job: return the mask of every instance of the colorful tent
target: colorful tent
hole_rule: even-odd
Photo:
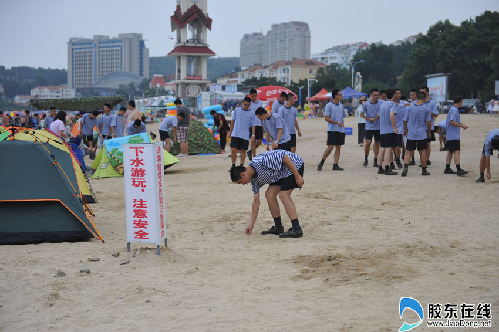
[[[329,92],[325,89],[323,87],[317,94],[311,97],[306,99],[306,101],[327,101],[331,100],[331,93],[327,93]]]
[[[129,143],[151,143],[150,137],[145,133],[139,134],[106,140],[105,139],[103,147],[92,164],[92,167],[95,171],[92,178],[123,177],[123,150],[122,145]],[[165,169],[172,166],[178,162],[178,159],[167,152],[168,151],[163,150],[164,162],[164,167]]]
[[[222,152],[215,138],[211,132],[199,121],[195,120],[191,120],[190,129],[188,135],[188,153],[191,155],[200,154],[215,153],[217,154]],[[180,153],[180,143],[174,143],[171,149],[171,153],[175,155]],[[170,137],[173,137],[171,130],[170,131]]]
[[[2,158],[2,174],[7,175],[1,177],[2,189],[0,193],[0,244],[22,244],[46,242],[54,242],[77,241],[94,237],[103,242],[103,240],[92,220],[93,213],[87,203],[83,191],[87,184],[76,159],[65,143],[55,142],[54,137],[50,132],[38,130],[26,130],[22,128],[13,128],[14,134],[0,142],[0,154]]]

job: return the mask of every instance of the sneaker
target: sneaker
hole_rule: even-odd
[[[363,164],[364,167],[367,167],[368,165],[368,161],[366,160]]]
[[[390,170],[394,170],[395,169],[395,165],[394,164],[390,164]],[[400,168],[400,167],[399,166],[399,168]]]
[[[250,161],[252,161],[253,158],[252,153],[252,152],[253,151],[249,150],[247,151],[247,155]]]
[[[183,154],[181,153],[176,156],[177,157],[185,157],[189,155],[187,154]]]
[[[401,169],[403,168],[403,166],[401,162],[399,161],[397,162],[396,163],[398,168]]]
[[[225,154],[225,152],[226,151],[222,150],[221,154]]]
[[[383,172],[386,174],[384,175],[397,175],[398,173],[399,172],[395,172],[391,170]]]
[[[444,170],[444,174],[455,174],[457,173],[453,170],[449,168],[449,169]]]
[[[481,177],[477,179],[476,182],[477,183],[484,183],[485,182],[485,178],[483,177]]]
[[[89,159],[94,160],[95,160],[95,154],[91,154],[89,157]]]
[[[405,168],[401,174],[402,178],[403,177],[407,176],[408,170],[406,169]]]
[[[409,164],[410,165],[415,165],[415,161],[413,160],[411,160]]]
[[[377,161],[374,161],[373,167],[379,167],[379,164],[378,166]]]
[[[429,159],[427,162],[427,166],[431,165],[431,161]]]
[[[322,170],[324,163],[321,161],[318,165],[317,170],[320,171]]]
[[[284,228],[283,227],[279,227],[273,226],[267,231],[262,231],[261,234],[264,235],[278,235],[284,232]]]
[[[343,171],[343,168],[339,167],[339,165],[335,164],[332,169],[334,171]]]
[[[284,233],[279,234],[279,238],[298,238],[303,236],[303,232],[302,229],[296,230],[292,228],[291,228],[286,232],[282,232]]]
[[[430,175],[430,172],[426,171],[428,170],[423,170],[422,173],[423,176]]]
[[[381,169],[379,169],[377,173],[378,174],[385,174],[385,171]]]
[[[462,169],[460,170],[458,170],[456,174],[459,176],[465,175],[468,174],[468,171],[466,171]]]

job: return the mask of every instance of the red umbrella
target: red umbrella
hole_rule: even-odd
[[[306,101],[314,101],[327,100],[331,100],[331,97],[329,96],[327,96],[329,92],[323,88],[322,90],[315,95],[311,97],[306,99]]]
[[[262,101],[274,101],[278,100],[279,97],[281,92],[284,92],[288,94],[291,93],[296,97],[297,97],[295,93],[294,93],[290,90],[284,87],[280,86],[265,86],[257,88],[257,92],[258,92],[257,98]]]

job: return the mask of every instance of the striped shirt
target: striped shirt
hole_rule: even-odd
[[[279,144],[284,144],[291,140],[291,137],[282,117],[278,114],[271,114],[270,118],[264,119],[264,125],[265,131],[268,131],[275,142],[278,138],[279,129],[282,129],[282,134],[280,139]]]
[[[487,136],[484,145],[484,153],[485,157],[490,157],[492,153],[492,147],[491,142],[494,137],[499,136],[499,128],[498,128],[490,131]]]
[[[253,194],[259,193],[260,188],[266,184],[270,184],[287,177],[293,174],[287,166],[283,162],[284,155],[287,155],[293,163],[297,171],[303,164],[303,159],[299,156],[293,153],[283,150],[271,150],[273,151],[264,152],[253,158],[253,161],[248,165],[255,170],[255,173],[251,180]]]
[[[256,116],[255,112],[258,108],[262,107],[262,102],[259,100],[258,99],[256,103],[252,101],[250,106],[250,110],[253,115],[252,124],[252,126],[257,126],[255,127],[262,126],[262,121]]]

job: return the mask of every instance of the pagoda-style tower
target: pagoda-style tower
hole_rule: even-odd
[[[207,41],[207,30],[211,28],[212,20],[207,13],[207,0],[177,0],[177,6],[173,16],[171,16],[171,26],[172,32],[176,31],[176,43],[174,49],[167,55],[176,57],[176,74],[175,79],[177,96],[180,98],[196,98],[201,92],[206,90],[206,86],[209,82],[207,76],[207,58],[216,55],[208,46]]]

